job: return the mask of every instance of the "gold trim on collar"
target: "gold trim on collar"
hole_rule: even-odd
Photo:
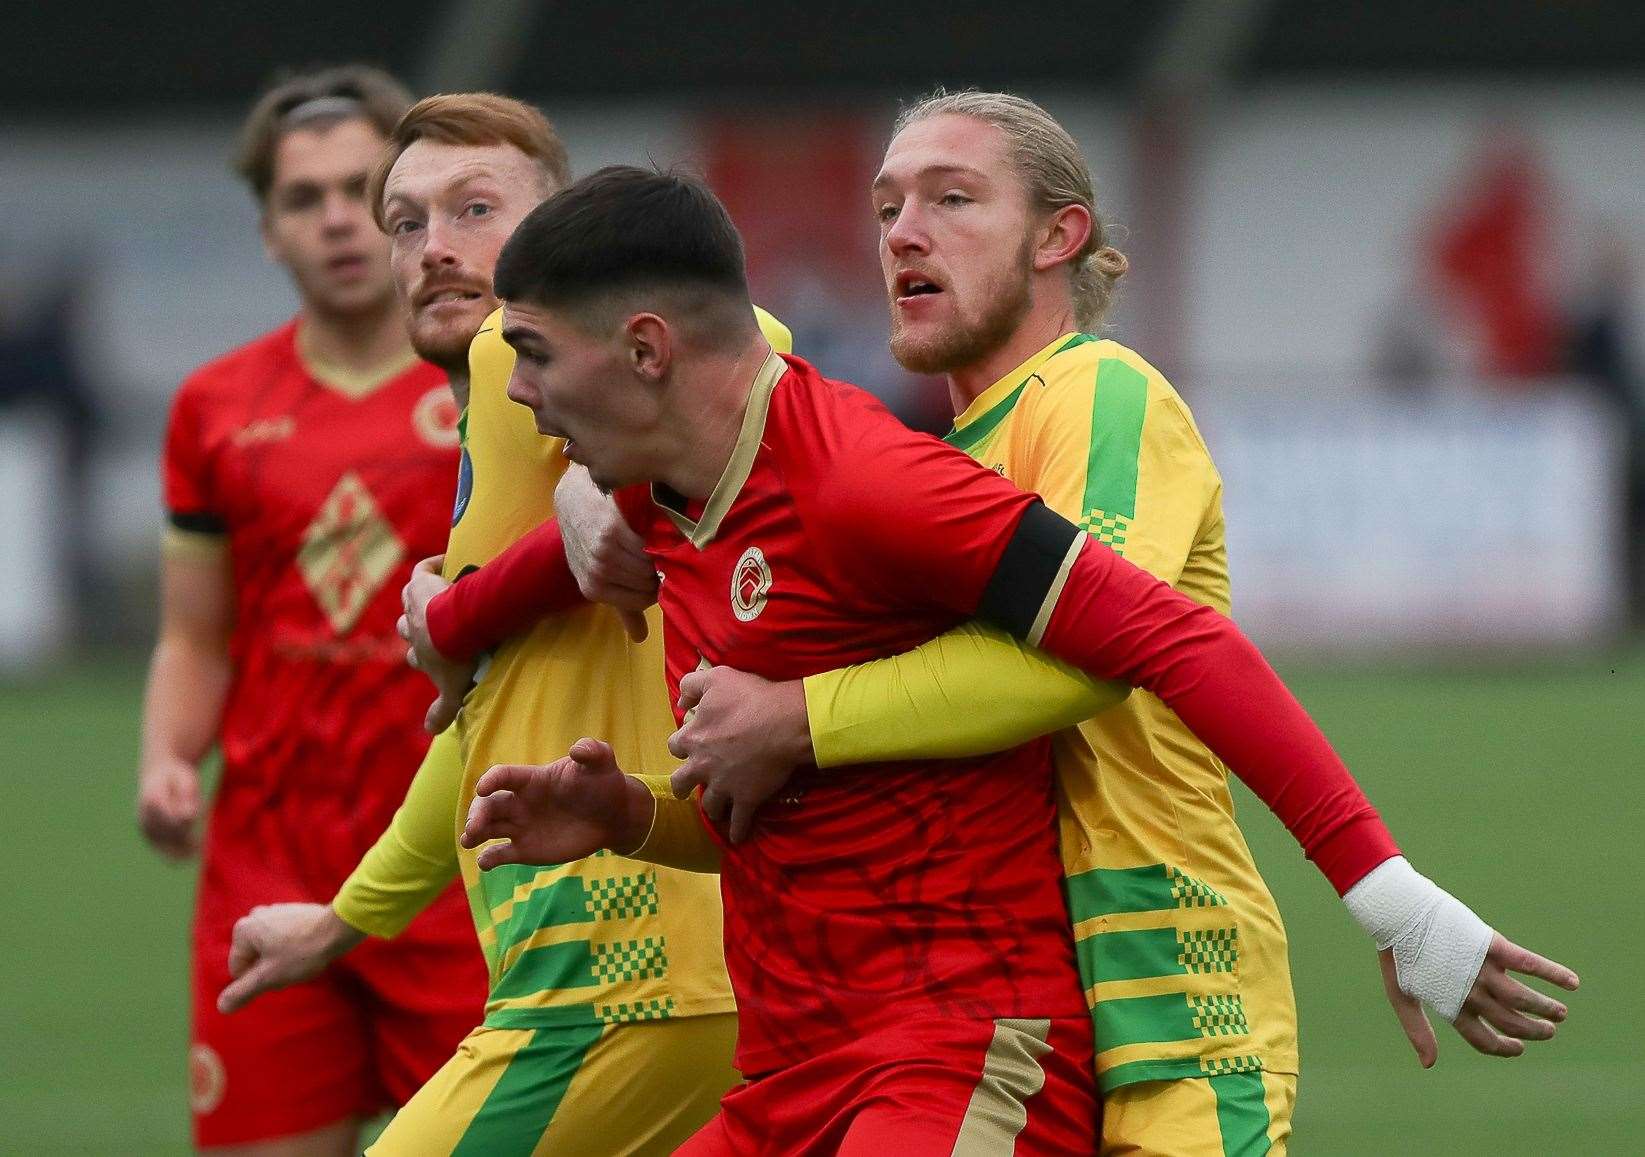
[[[307,347],[303,329],[298,326],[295,343],[299,361],[307,373],[322,386],[353,400],[362,399],[390,381],[411,369],[419,360],[418,355],[408,346],[392,359],[378,366],[362,370],[351,369],[316,357]]]
[[[665,499],[674,493],[653,482],[652,499],[695,548],[702,549],[714,538],[723,519],[740,493],[751,471],[765,428],[771,396],[775,386],[789,367],[774,351],[769,353],[754,379],[736,444],[721,476],[706,502],[702,518],[694,523]]]
[[[1073,335],[1072,331],[1062,334],[978,395],[954,421],[955,431],[963,431],[969,424],[985,414],[1011,390],[1023,382],[1064,346]]]

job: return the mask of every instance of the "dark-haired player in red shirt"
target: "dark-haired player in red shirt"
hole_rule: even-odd
[[[174,403],[162,463],[169,525],[162,565],[161,627],[149,677],[138,807],[142,829],[160,852],[179,859],[195,852],[201,803],[197,767],[214,745],[222,752],[222,776],[207,830],[194,930],[190,1069],[196,1140],[200,1148],[315,1155],[357,1152],[360,1121],[408,1098],[443,1062],[479,1013],[487,982],[460,890],[451,890],[397,941],[365,945],[322,977],[272,996],[230,1019],[215,1006],[228,977],[234,920],[258,905],[328,899],[390,820],[428,743],[420,725],[428,695],[395,636],[399,592],[415,561],[442,549],[458,459],[455,404],[443,374],[412,353],[389,276],[387,245],[363,200],[367,171],[409,100],[397,83],[369,69],[346,68],[298,77],[269,92],[248,121],[241,168],[262,204],[264,243],[293,276],[303,307],[295,320],[203,367],[185,382]]]
[[[660,574],[670,686],[701,663],[745,665],[763,675],[793,678],[902,648],[971,616],[982,616],[1099,675],[1122,677],[1157,691],[1223,755],[1263,784],[1308,851],[1360,876],[1398,850],[1330,747],[1236,627],[1117,558],[1039,502],[941,442],[909,433],[867,395],[772,353],[747,325],[740,242],[713,195],[691,181],[617,168],[585,178],[528,216],[503,252],[495,280],[506,305],[504,337],[518,353],[512,392],[606,489],[653,483],[620,496]],[[1096,1146],[1090,1043],[1059,889],[1048,757],[1038,743],[985,759],[803,773],[766,810],[754,839],[721,848],[727,959],[740,1010],[739,1065],[750,1080],[725,1098],[722,1111],[684,1153],[1081,1152]],[[496,768],[483,779],[464,842],[502,836],[512,842],[482,851],[482,865],[533,859],[558,843],[537,821],[557,818],[554,785],[582,780],[581,796],[613,800],[599,834],[628,849],[649,841],[663,810],[587,743],[580,758],[544,768]]]

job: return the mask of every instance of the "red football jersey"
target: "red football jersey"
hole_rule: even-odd
[[[780,1068],[869,1030],[920,1014],[993,1019],[1085,1016],[1061,884],[1048,747],[1042,741],[999,755],[971,760],[799,772],[785,793],[765,805],[752,840],[726,848],[722,871],[727,961],[740,1012],[738,1066],[748,1075]],[[941,441],[909,432],[865,392],[822,378],[804,361],[772,357],[756,384],[733,461],[708,501],[689,505],[657,486],[652,503],[622,496],[660,572],[669,687],[703,663],[728,665],[783,681],[906,650],[970,616],[1025,508],[1035,501]]]
[[[225,849],[242,849],[235,871],[265,872],[299,880],[325,901],[390,820],[427,746],[420,721],[431,697],[426,678],[407,667],[395,630],[402,587],[414,562],[443,550],[448,533],[458,458],[457,411],[443,372],[421,361],[363,394],[348,394],[316,379],[298,356],[295,321],[203,367],[186,381],[175,400],[164,453],[164,491],[170,522],[181,531],[225,535],[235,588],[234,675],[219,736],[224,769],[211,823],[207,874]]]

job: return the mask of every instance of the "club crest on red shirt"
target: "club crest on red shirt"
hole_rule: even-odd
[[[758,617],[764,608],[772,585],[772,573],[762,550],[756,545],[744,551],[733,571],[730,595],[732,611],[740,621],[748,622]]]
[[[460,440],[458,425],[460,412],[449,386],[441,385],[428,390],[416,404],[412,414],[412,426],[425,443],[436,449],[457,448]]]

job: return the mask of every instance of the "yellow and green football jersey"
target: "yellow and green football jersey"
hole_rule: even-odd
[[[1082,975],[1093,1014],[1102,1088],[1138,1081],[1262,1068],[1296,1072],[1296,1028],[1284,931],[1276,908],[1235,822],[1226,769],[1157,698],[1138,690],[1116,707],[1056,736],[1054,748],[1063,800],[1060,821],[1067,888]],[[1112,341],[1066,334],[979,396],[959,419],[947,439],[1029,491],[1130,560],[1226,615],[1230,600],[1219,477],[1186,405],[1161,375],[1137,354]]]
[[[613,1023],[730,1011],[735,1005],[724,969],[718,877],[664,868],[606,853],[557,867],[507,865],[482,874],[472,852],[460,851],[462,873],[493,981],[484,1023],[495,1028],[533,1028],[568,1023]],[[459,828],[479,775],[498,763],[539,763],[559,757],[581,736],[594,736],[610,741],[622,766],[631,772],[664,774],[674,766],[665,742],[675,727],[664,682],[660,618],[653,608],[647,642],[632,643],[611,608],[592,605],[545,619],[489,656],[458,717],[463,766]],[[500,337],[500,312],[489,317],[470,348],[471,381],[459,499],[445,562],[447,578],[482,565],[553,514],[553,492],[567,465],[560,440],[538,434],[529,411],[505,396],[515,356]],[[776,348],[789,349],[787,328],[764,314],[761,326]]]
[[[1297,1065],[1295,1016],[1283,926],[1234,819],[1226,769],[1156,697],[1136,690],[1113,707],[1120,694],[985,627],[971,623],[902,656],[807,679],[806,698],[819,765],[994,750],[1077,720],[1054,736],[1063,858],[1080,968],[1093,1018],[1100,1083],[1105,1092],[1135,1082],[1258,1070],[1294,1075]],[[1186,405],[1161,375],[1138,355],[1112,341],[1072,333],[1058,338],[981,394],[957,421],[947,439],[1190,597],[1227,614],[1229,598],[1220,479]],[[962,686],[984,688],[988,703],[967,702]]]

